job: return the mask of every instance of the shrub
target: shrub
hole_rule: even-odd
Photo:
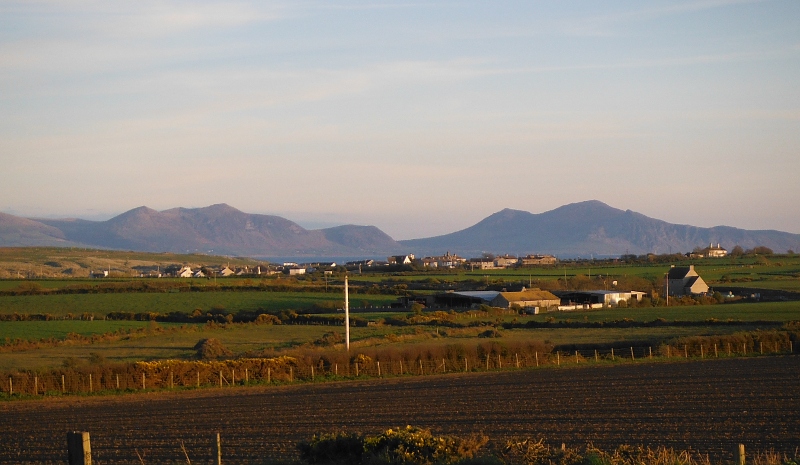
[[[231,356],[232,352],[228,349],[218,340],[214,338],[207,338],[199,341],[194,348],[197,352],[197,358],[205,360],[214,359]]]
[[[316,435],[309,441],[298,444],[302,460],[310,464],[334,464],[407,465],[451,464],[475,457],[478,451],[488,442],[488,437],[481,435],[473,436],[465,439],[451,436],[435,436],[428,430],[407,426],[404,428],[390,429],[376,436],[366,436],[350,433],[340,433],[324,435]]]

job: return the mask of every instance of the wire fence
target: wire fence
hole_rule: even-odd
[[[112,366],[45,372],[23,371],[7,374],[0,384],[0,397],[48,396],[205,388],[281,384],[342,379],[432,375],[459,372],[478,372],[555,367],[595,363],[628,362],[679,359],[696,359],[794,354],[793,342],[788,341],[673,345],[586,350],[517,353],[497,352],[475,357],[466,356],[444,357],[440,359],[374,359],[360,354],[343,363],[328,362],[322,359],[315,363],[306,363],[290,357],[280,357],[272,359],[241,359],[214,362],[188,361],[141,362],[130,365]]]

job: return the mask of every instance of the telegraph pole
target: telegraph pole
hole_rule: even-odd
[[[349,276],[345,275],[345,284],[344,288],[345,294],[345,328],[346,348],[349,353],[350,347],[350,335],[349,312],[349,290],[348,277]]]

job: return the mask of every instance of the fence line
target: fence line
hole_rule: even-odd
[[[791,341],[787,344],[773,342],[766,344],[754,342],[750,343],[717,345],[673,345],[620,348],[604,350],[586,350],[522,353],[491,353],[478,357],[459,357],[430,360],[419,359],[387,358],[372,360],[367,357],[354,357],[354,362],[347,364],[332,363],[302,364],[298,360],[267,363],[262,359],[242,359],[230,361],[237,366],[227,366],[225,361],[212,363],[204,362],[176,362],[150,363],[153,367],[146,369],[129,366],[123,369],[99,368],[95,370],[42,373],[22,372],[7,374],[5,380],[0,380],[0,396],[39,396],[151,390],[168,390],[193,388],[275,384],[343,378],[373,378],[407,376],[420,376],[458,372],[506,371],[541,367],[624,361],[637,362],[659,359],[695,359],[794,354]]]

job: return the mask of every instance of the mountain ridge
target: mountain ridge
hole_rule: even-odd
[[[546,212],[536,213],[506,208],[492,214],[470,227],[448,234],[426,238],[397,241],[375,226],[343,225],[329,228],[308,230],[288,219],[273,215],[246,213],[224,203],[197,208],[178,207],[160,211],[144,206],[134,208],[105,221],[93,221],[78,219],[31,219],[0,213],[0,246],[74,246],[154,252],[197,252],[260,258],[269,257],[319,257],[368,256],[373,257],[410,253],[418,255],[440,255],[447,251],[470,257],[485,253],[506,254],[550,254],[562,257],[615,256],[631,254],[687,252],[714,242],[730,249],[736,245],[746,248],[765,246],[778,252],[800,249],[800,235],[772,230],[748,230],[727,226],[706,228],[668,223],[633,211],[614,208],[596,199],[564,205]]]

